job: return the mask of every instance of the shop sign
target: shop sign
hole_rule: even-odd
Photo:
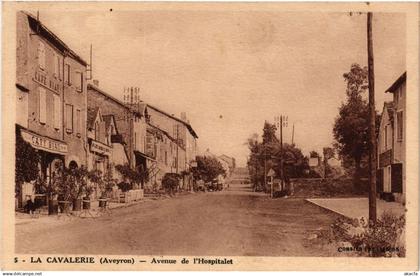
[[[35,71],[33,79],[36,82],[44,86],[45,87],[50,89],[57,93],[60,93],[60,83],[54,80],[47,77],[47,75],[42,73],[38,71]]]
[[[68,150],[67,145],[67,144],[45,137],[38,135],[22,129],[21,132],[22,138],[27,142],[31,144],[31,146],[37,149],[59,154],[66,154]]]
[[[111,153],[111,147],[108,146],[99,142],[92,140],[91,142],[91,146],[90,148],[92,152],[95,152],[100,154],[109,156]]]

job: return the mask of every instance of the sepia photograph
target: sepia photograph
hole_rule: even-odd
[[[62,265],[64,271],[76,265],[83,271],[83,265],[94,264],[102,270],[129,264],[128,270],[161,269],[188,270],[187,265],[204,270],[232,270],[252,256],[248,268],[269,269],[270,264],[256,261],[262,258],[319,257],[326,262],[339,258],[343,262],[390,262],[382,268],[392,270],[393,260],[413,269],[413,259],[418,256],[418,103],[418,4],[393,4],[378,6],[362,3],[334,5],[314,2],[309,9],[304,4],[186,3],[44,3],[34,2],[8,5],[3,29],[13,41],[2,41],[8,55],[8,92],[3,94],[3,111],[3,117],[10,126],[3,139],[9,140],[9,158],[3,157],[3,163],[9,163],[3,196],[8,198],[7,217],[2,226],[10,225],[8,263],[47,269],[49,264]],[[298,260],[289,266],[299,269]]]

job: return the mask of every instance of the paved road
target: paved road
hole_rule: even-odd
[[[61,223],[43,224],[35,222],[16,226],[16,253],[99,254],[169,255],[216,255],[245,256],[321,256],[329,253],[307,246],[307,239],[309,235],[322,229],[326,229],[334,220],[332,215],[315,206],[300,199],[270,199],[264,194],[252,193],[248,187],[240,184],[241,181],[233,181],[228,191],[199,193],[162,200],[144,202],[131,207],[113,210],[111,215],[93,219],[75,219]]]

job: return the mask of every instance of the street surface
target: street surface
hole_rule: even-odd
[[[241,184],[246,176],[237,174],[232,176],[229,190],[220,192],[203,192],[161,200],[146,201],[130,207],[112,210],[112,214],[93,219],[89,218],[77,218],[58,223],[44,224],[34,222],[16,225],[16,253],[94,254],[177,255],[283,256],[325,256],[329,254],[309,245],[308,237],[328,227],[336,219],[333,215],[301,199],[271,199],[265,194],[252,192],[249,185]]]

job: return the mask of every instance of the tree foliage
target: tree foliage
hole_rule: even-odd
[[[279,142],[276,136],[276,131],[277,129],[275,125],[270,123],[266,121],[264,124],[263,133],[263,137],[262,135],[263,140],[263,144],[267,144]]]
[[[280,160],[283,160],[284,166],[284,175],[288,177],[301,177],[304,175],[304,171],[309,168],[308,163],[308,159],[303,155],[302,150],[295,146],[285,143],[281,146],[279,141],[275,136],[275,126],[266,122],[263,129],[262,142],[259,141],[258,134],[253,134],[247,141],[247,145],[250,152],[247,164],[251,180],[254,186],[260,186],[264,183],[265,175],[269,169],[273,169],[276,173],[277,177],[281,175],[280,167]]]
[[[162,186],[169,194],[173,194],[176,190],[179,184],[181,177],[179,174],[175,173],[166,173],[163,178],[162,181]]]
[[[362,172],[362,162],[368,157],[369,119],[369,110],[367,102],[364,95],[368,87],[368,71],[366,67],[362,67],[358,64],[352,64],[349,72],[342,74],[346,83],[346,93],[347,97],[346,102],[341,105],[339,109],[339,114],[334,123],[333,132],[334,138],[336,142],[335,147],[342,160],[352,160],[351,164],[354,166],[354,173],[353,178],[356,189],[360,189],[359,185]],[[379,115],[378,114],[377,119],[378,122]]]
[[[193,174],[195,179],[200,179],[206,182],[209,182],[216,178],[217,176],[221,175],[226,176],[226,172],[221,163],[217,158],[209,156],[197,156],[196,159],[197,163],[196,167],[192,169]]]
[[[18,192],[21,184],[25,182],[29,182],[33,181],[37,179],[39,175],[38,162],[39,164],[39,156],[34,148],[21,137],[20,130],[16,127],[15,162],[15,172],[16,192]]]

